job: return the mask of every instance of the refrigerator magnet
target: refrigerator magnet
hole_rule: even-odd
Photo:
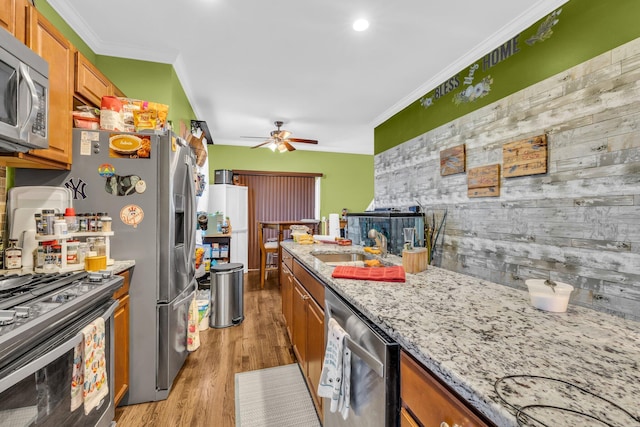
[[[135,185],[135,191],[138,193],[144,193],[146,190],[146,183],[144,180],[140,179]]]
[[[98,172],[101,177],[105,177],[106,178],[111,177],[115,175],[115,168],[112,164],[104,163],[105,164],[101,164],[98,168]]]
[[[141,223],[144,217],[144,213],[141,207],[136,205],[131,204],[123,207],[120,212],[120,218],[123,223],[127,225],[133,226],[135,228]]]

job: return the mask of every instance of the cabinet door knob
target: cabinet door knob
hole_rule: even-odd
[[[309,295],[305,295],[301,298],[304,300],[306,300],[310,299],[310,296]]]

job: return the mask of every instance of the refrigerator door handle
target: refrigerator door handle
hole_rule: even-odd
[[[185,155],[185,163],[187,167],[187,171],[188,175],[186,184],[187,183],[189,194],[189,203],[186,204],[185,209],[185,217],[186,227],[185,231],[186,235],[184,239],[188,239],[188,246],[185,260],[187,264],[185,269],[188,273],[188,277],[195,277],[195,271],[196,227],[196,214],[195,210],[196,202],[196,197],[194,179],[194,170],[192,157]]]
[[[191,283],[191,284],[187,290],[188,294],[184,299],[174,301],[171,305],[173,310],[175,310],[184,304],[188,301],[192,300],[195,296],[195,293],[197,285],[195,281]]]

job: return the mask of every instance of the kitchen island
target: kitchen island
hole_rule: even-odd
[[[640,324],[586,308],[570,305],[566,313],[551,313],[538,310],[530,305],[527,292],[434,267],[418,274],[407,274],[405,283],[377,282],[331,278],[333,267],[317,259],[312,253],[364,252],[360,246],[340,247],[336,245],[303,245],[283,241],[282,246],[322,281],[393,338],[410,354],[445,384],[497,426],[517,426],[516,411],[504,402],[519,406],[541,403],[567,407],[580,412],[587,411],[614,425],[640,425]],[[579,425],[571,412],[535,410],[535,416],[551,425]],[[390,255],[384,261],[401,266],[401,257]],[[514,375],[545,377],[511,379],[505,378]],[[573,385],[568,386],[556,380],[565,381]]]

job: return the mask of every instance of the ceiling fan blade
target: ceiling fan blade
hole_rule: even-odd
[[[258,148],[262,146],[266,145],[272,142],[272,140],[267,140],[262,143],[252,147],[250,148]]]
[[[268,137],[263,136],[240,136],[240,138],[251,139],[264,139]]]
[[[282,143],[284,144],[288,151],[293,151],[296,149],[290,144],[289,144],[288,140],[283,140]]]
[[[318,141],[316,140],[307,139],[293,138],[288,138],[288,141],[293,142],[301,143],[318,144]]]

